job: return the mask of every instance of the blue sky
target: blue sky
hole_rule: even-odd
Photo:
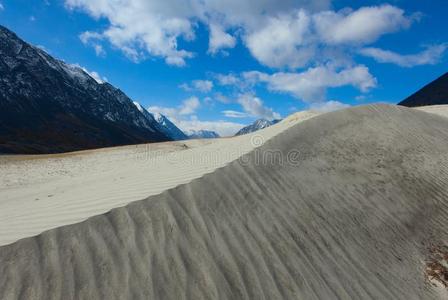
[[[118,1],[92,0],[0,0],[0,24],[7,26],[28,42],[42,47],[52,55],[69,63],[78,64],[120,88],[132,98],[151,110],[165,113],[183,129],[211,129],[227,135],[258,118],[273,118],[284,117],[295,111],[311,108],[325,110],[374,102],[396,103],[447,71],[448,7],[446,0],[422,1],[418,0],[370,1],[338,0],[265,0],[261,1],[239,0],[140,0]]]

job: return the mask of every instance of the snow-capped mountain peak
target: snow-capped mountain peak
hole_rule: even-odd
[[[219,138],[220,136],[220,135],[214,131],[204,130],[190,130],[188,131],[187,132],[187,136],[188,135],[190,139],[200,139]]]
[[[281,120],[272,120],[272,121],[265,119],[259,119],[252,123],[252,124],[245,127],[240,130],[235,134],[236,136],[246,134],[260,130],[266,128],[275,124],[279,122]]]
[[[135,105],[142,114],[148,119],[153,120],[158,124],[158,128],[163,132],[169,137],[174,140],[183,140],[188,139],[187,135],[165,116],[157,112],[150,112],[146,109],[141,106],[138,102],[134,102]]]
[[[153,113],[153,114],[156,120],[161,120],[163,117],[163,115],[158,112],[157,112]]]

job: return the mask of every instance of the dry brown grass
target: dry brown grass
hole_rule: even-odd
[[[427,261],[425,273],[426,279],[434,285],[438,285],[436,283],[442,284],[446,288],[448,288],[448,247],[444,245],[440,246],[432,246],[430,249],[430,259]]]

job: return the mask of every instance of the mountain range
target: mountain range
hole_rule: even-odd
[[[173,140],[199,139],[220,138],[219,134],[213,131],[207,130],[190,130],[186,132],[186,133],[177,127],[169,118],[162,114],[158,112],[151,113],[151,112],[144,108],[138,103],[134,102],[136,106],[144,115],[148,120],[155,120],[158,124],[160,130]]]
[[[243,128],[236,133],[235,136],[251,133],[268,127],[273,125],[279,122],[281,120],[272,120],[262,119],[258,119],[253,123]]]
[[[188,137],[191,139],[202,139],[219,138],[220,136],[219,134],[214,131],[206,130],[191,130],[187,132]]]
[[[18,36],[4,27],[0,26],[0,153],[54,153],[128,144],[167,141],[172,139],[159,129],[158,123],[145,117],[122,91],[107,83],[98,82],[79,66],[69,64],[53,58],[44,51],[21,40]]]
[[[55,153],[122,145],[177,140],[220,137],[215,131],[201,130],[184,132],[165,116],[157,113],[153,114],[131,99],[119,89],[106,82],[101,81],[93,77],[83,68],[54,58],[43,50],[25,42],[14,33],[0,25],[0,153],[15,153],[28,154]],[[411,107],[429,105],[448,104],[448,72],[398,104]],[[279,120],[260,119],[241,129],[236,135],[247,134],[276,124]]]

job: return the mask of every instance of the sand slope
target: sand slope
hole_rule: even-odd
[[[425,265],[430,247],[448,240],[448,119],[403,107],[376,105],[349,109],[316,117],[297,125],[272,138],[265,145],[222,168],[189,183],[76,224],[54,229],[0,248],[0,299],[300,299],[446,299],[447,291],[425,281]],[[259,157],[279,150],[283,157],[294,157],[293,162],[279,161],[260,163]]]
[[[110,210],[164,191],[212,172],[258,147],[277,134],[298,123],[317,115],[311,112],[300,112],[271,127],[247,136],[206,140],[195,140],[111,148],[58,155],[0,157],[0,245],[11,243],[23,238],[36,235],[46,230],[83,221],[89,217],[104,213]]]
[[[438,115],[445,117],[448,117],[448,105],[434,105],[430,106],[417,107],[413,108],[415,109]]]

